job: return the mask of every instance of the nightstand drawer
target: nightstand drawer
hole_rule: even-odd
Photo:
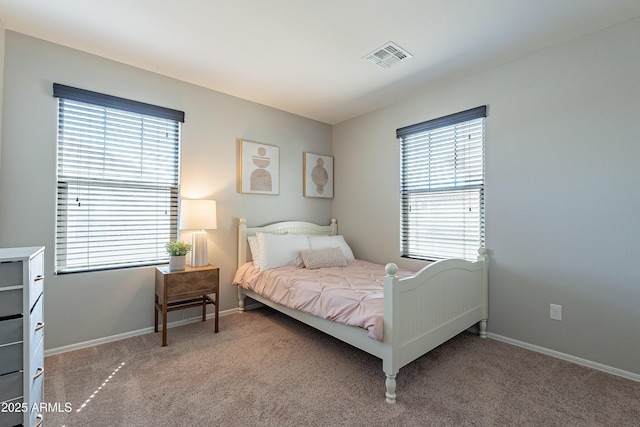
[[[177,299],[188,298],[194,295],[201,295],[204,293],[213,293],[217,290],[218,276],[218,270],[196,271],[189,274],[176,274],[165,277],[167,297],[170,299]]]

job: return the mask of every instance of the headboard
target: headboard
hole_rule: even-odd
[[[291,221],[279,222],[259,227],[247,227],[245,218],[240,218],[238,228],[238,268],[251,259],[248,244],[247,237],[253,236],[258,232],[278,234],[285,234],[289,233],[294,234],[325,235],[337,235],[337,223],[336,219],[331,219],[330,225],[321,225],[300,221]]]

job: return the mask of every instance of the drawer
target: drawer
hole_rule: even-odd
[[[31,411],[30,422],[30,426],[37,427],[43,426],[44,424],[44,414],[42,413],[37,411],[33,411],[32,413]]]
[[[23,285],[23,263],[20,261],[13,262],[0,262],[0,288],[4,287],[13,286]]]
[[[37,393],[38,389],[40,389],[40,396],[42,396],[42,381],[41,381],[44,377],[44,340],[40,340],[37,345],[35,350],[31,357],[31,366],[29,370],[31,377],[31,396],[35,395],[32,393]]]
[[[23,372],[15,372],[10,374],[0,376],[0,402],[2,402],[18,398],[23,395]]]
[[[23,369],[23,342],[17,342],[19,343],[10,344],[0,347],[0,375],[14,372]]]
[[[30,374],[32,381],[38,376],[43,376],[38,374],[44,370],[44,359],[43,342],[42,338],[38,343],[31,348],[30,359]]]
[[[23,341],[23,317],[19,316],[21,317],[0,321],[0,346],[5,344],[19,342]]]
[[[30,378],[28,406],[31,409],[35,407],[38,409],[30,412],[30,425],[33,426],[37,425],[42,419],[44,415],[39,410],[43,397],[44,375],[44,361],[43,340],[41,339],[38,344],[34,354],[32,355],[30,371],[31,375]]]
[[[23,398],[20,398],[7,402],[10,412],[0,412],[0,427],[7,427],[19,425],[22,425],[23,421],[23,412],[20,410],[14,410],[22,407]]]
[[[186,274],[179,274],[167,276],[166,288],[167,296],[176,298],[181,297],[188,297],[192,294],[198,295],[204,292],[209,293],[215,292],[218,284],[218,269],[214,270],[209,270],[193,272]]]
[[[43,294],[37,301],[30,315],[30,338],[29,343],[37,343],[42,337],[44,332],[43,311]]]
[[[29,306],[31,309],[43,291],[44,277],[44,266],[43,253],[39,252],[31,261],[29,271],[30,280],[29,299]]]
[[[23,315],[23,308],[22,289],[13,289],[15,290],[3,291],[0,290],[0,318],[5,317],[19,315]]]
[[[44,358],[42,345],[41,341],[39,350],[40,360],[34,361],[35,371],[35,375],[31,376],[32,380],[30,390],[29,409],[36,407],[36,410],[30,412],[30,425],[33,426],[37,425],[39,421],[38,414],[41,418],[44,414],[39,410],[43,397],[44,373]]]

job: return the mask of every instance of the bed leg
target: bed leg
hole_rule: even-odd
[[[238,289],[238,310],[240,313],[244,313],[245,311],[245,296],[240,289],[239,291]]]
[[[386,374],[386,379],[385,383],[386,387],[386,392],[385,394],[386,398],[386,402],[390,404],[396,404],[396,375]]]
[[[480,338],[486,338],[487,336],[486,332],[487,330],[487,321],[488,320],[484,319],[479,322],[479,334]]]

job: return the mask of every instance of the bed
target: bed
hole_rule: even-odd
[[[480,247],[477,262],[458,259],[445,259],[430,264],[409,277],[399,277],[399,270],[396,264],[390,263],[384,266],[381,303],[383,308],[381,339],[374,339],[367,329],[330,320],[280,304],[234,281],[238,288],[239,312],[245,312],[245,297],[251,298],[381,359],[385,375],[386,403],[396,403],[396,376],[401,368],[458,334],[477,325],[480,338],[486,338],[486,327],[488,315],[488,255],[486,249]],[[278,235],[338,236],[336,219],[332,219],[329,225],[319,225],[307,222],[295,221],[280,222],[258,227],[248,227],[245,219],[241,218],[238,225],[238,271],[252,259],[248,240],[257,236]]]

